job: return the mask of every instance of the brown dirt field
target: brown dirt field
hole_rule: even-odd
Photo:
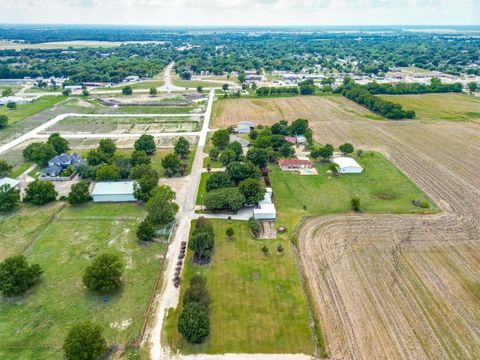
[[[354,117],[365,118],[369,116],[376,117],[371,112],[341,96],[308,96],[304,97],[255,99],[235,99],[219,100],[215,104],[213,127],[227,127],[231,125],[235,125],[241,121],[251,121],[257,124],[269,125],[284,119],[290,121],[300,118],[306,118],[312,121],[326,121],[332,117],[342,119]]]
[[[231,125],[243,120],[268,124],[283,118],[290,120],[301,117],[309,119],[317,141],[337,146],[348,141],[358,148],[379,150],[427,193],[441,208],[442,214],[428,216],[347,214],[310,219],[300,231],[299,246],[303,270],[307,277],[325,339],[326,348],[332,359],[476,359],[480,353],[480,163],[480,124],[472,122],[368,121],[369,112],[345,99],[333,97],[300,98],[264,99],[252,105],[246,99],[234,104],[223,103],[217,113],[217,126]]]

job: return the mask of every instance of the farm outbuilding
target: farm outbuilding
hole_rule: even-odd
[[[19,186],[19,181],[16,180],[8,177],[6,177],[1,179],[0,180],[0,187],[5,185],[9,185],[10,188],[8,189],[17,188],[18,190]]]
[[[134,194],[134,181],[124,181],[122,182],[100,182],[96,183],[94,189],[92,193],[93,201],[96,202],[131,202],[136,201]]]
[[[253,122],[245,121],[243,122],[239,122],[237,125],[237,132],[240,134],[250,134],[250,132],[254,129],[255,125]]]
[[[267,187],[265,195],[263,200],[258,203],[258,208],[253,209],[254,218],[258,220],[276,220],[276,210],[275,206],[272,201],[272,189]]]
[[[336,165],[337,163],[339,173],[346,174],[362,173],[363,169],[357,162],[355,159],[348,157],[337,157],[332,160]]]

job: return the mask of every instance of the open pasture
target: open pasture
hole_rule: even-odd
[[[22,206],[15,216],[0,217],[1,244],[8,254],[24,254],[31,262],[39,264],[44,271],[41,282],[25,295],[15,299],[0,299],[0,334],[1,338],[0,357],[6,359],[63,359],[62,344],[67,331],[74,322],[85,319],[90,319],[101,324],[109,344],[123,345],[136,339],[143,322],[146,304],[151,293],[156,274],[163,260],[165,245],[158,243],[143,244],[136,241],[135,233],[136,225],[144,215],[144,210],[134,204],[89,204],[77,207],[57,203],[39,208]],[[119,252],[124,259],[125,267],[122,289],[111,296],[99,296],[85,289],[81,280],[84,269],[97,254],[107,250]]]
[[[180,313],[180,307],[169,313],[165,334],[165,338],[173,351],[180,350],[183,354],[196,353],[221,354],[226,353],[299,353],[313,354],[314,349],[305,300],[302,293],[300,279],[296,267],[293,251],[287,240],[256,240],[251,237],[246,222],[234,221],[230,224],[224,220],[212,220],[215,233],[215,250],[210,264],[201,266],[193,264],[190,251],[186,257],[183,281],[186,285],[193,274],[200,273],[206,277],[211,299],[211,334],[204,344],[194,346],[183,340],[176,327]],[[229,226],[235,230],[234,238],[230,241],[224,233]],[[277,254],[276,249],[280,243],[285,250],[282,255]],[[261,249],[265,244],[269,249],[269,255],[263,255]],[[182,295],[185,290],[187,286],[182,286]]]
[[[446,94],[433,94],[411,95],[383,95],[382,98],[401,104],[406,109],[416,111],[416,119],[429,121],[436,120],[461,121],[480,121],[480,98],[464,94],[457,94],[450,93]]]

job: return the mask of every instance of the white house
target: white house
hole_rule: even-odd
[[[5,178],[0,179],[0,187],[5,186],[3,185],[8,185],[11,187],[8,189],[17,188],[18,190],[19,186],[19,181],[16,180],[8,177],[3,177]]]
[[[346,174],[362,173],[363,169],[356,161],[355,159],[348,157],[338,157],[332,159],[333,163],[337,164],[339,173]]]
[[[122,181],[120,182],[100,182],[96,183],[93,192],[92,191],[93,202],[132,202],[136,200],[134,196],[134,181]]]
[[[271,198],[272,194],[272,189],[270,188],[266,188],[266,192],[263,200],[259,202],[258,207],[253,210],[254,216],[255,219],[260,220],[275,220],[276,218],[276,209],[274,204],[273,203]]]

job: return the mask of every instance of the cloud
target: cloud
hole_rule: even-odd
[[[172,25],[340,25],[350,24],[354,25],[377,24],[479,24],[480,0],[305,0],[47,0],[23,0],[9,1],[1,0],[0,22],[7,23],[17,22],[30,23],[76,23],[119,24]]]

